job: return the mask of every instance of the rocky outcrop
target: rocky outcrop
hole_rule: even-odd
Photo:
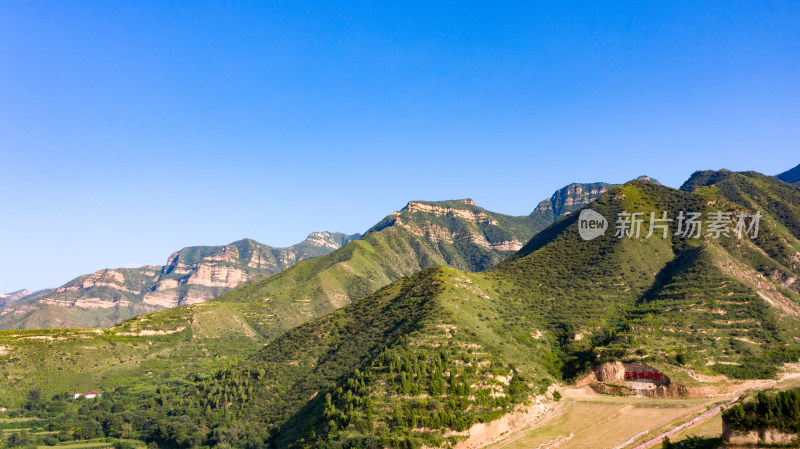
[[[723,431],[722,436],[723,442],[729,445],[757,445],[761,444],[780,445],[785,445],[797,443],[800,439],[799,434],[789,433],[785,433],[776,429],[762,429],[747,431],[739,431],[730,429],[727,423],[723,419]]]
[[[613,184],[601,183],[596,183],[586,184],[574,183],[560,189],[553,194],[550,199],[542,201],[537,208],[540,212],[548,211],[552,211],[554,220],[559,218],[593,201],[610,188]]]
[[[440,206],[428,203],[412,201],[408,203],[406,207],[397,214],[402,214],[404,211],[408,213],[425,213],[440,217],[447,216],[459,217],[472,222],[479,223],[487,223],[491,225],[497,225],[497,221],[492,219],[485,211],[480,210],[457,208],[444,206]],[[475,206],[475,202],[470,199],[456,200],[453,203]]]
[[[342,246],[341,240],[337,239],[335,236],[328,232],[312,232],[307,238],[305,242],[312,245],[322,248],[328,248],[333,250],[337,249]]]
[[[190,285],[198,285],[208,287],[222,287],[228,289],[232,288],[246,281],[249,276],[245,270],[233,267],[225,266],[211,266],[207,264],[198,264],[193,271],[184,282]]]
[[[592,373],[587,378],[589,382],[595,381],[600,382],[632,382],[651,383],[657,385],[668,385],[671,383],[668,376],[643,363],[637,362],[630,363],[616,362],[607,362],[595,367]],[[639,373],[645,373],[644,377]],[[655,373],[659,374],[656,377]]]
[[[406,229],[415,235],[433,243],[443,242],[450,243],[468,241],[487,249],[495,251],[510,252],[518,250],[522,247],[522,240],[529,238],[530,231],[526,233],[525,239],[503,238],[511,236],[502,232],[494,233],[493,229],[504,230],[498,220],[499,214],[494,214],[476,206],[473,200],[468,199],[440,202],[432,202],[410,201],[403,209],[394,212],[367,232],[376,232],[388,227],[396,226]],[[454,225],[452,221],[442,221],[437,218],[464,220],[463,223]]]
[[[493,250],[504,251],[516,251],[522,248],[522,243],[516,240],[509,240],[507,241],[503,241],[496,243],[489,243],[488,247]]]
[[[673,383],[668,376],[643,363],[637,362],[628,363],[618,362],[607,362],[593,368],[593,370],[575,383],[577,387],[589,387],[595,391],[602,394],[662,398],[706,397],[712,391],[707,388],[688,388],[682,385]]]

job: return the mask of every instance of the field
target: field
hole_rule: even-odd
[[[519,449],[556,447],[577,449],[633,447],[635,443],[641,443],[705,411],[721,400],[707,399],[675,400],[671,399],[629,398],[608,396],[588,396],[584,397],[563,399],[554,413],[547,417],[533,429],[515,433],[509,438],[490,447],[494,449]]]
[[[131,449],[143,449],[147,446],[141,441],[128,439],[121,440],[101,438],[88,440],[74,441],[62,441],[55,445],[45,445],[42,440],[57,434],[57,432],[43,431],[38,428],[34,427],[36,420],[29,418],[0,418],[0,446],[7,442],[11,435],[24,431],[27,435],[28,440],[26,446],[32,443],[39,449],[50,448],[54,447],[59,448],[77,449],[114,448],[114,442],[122,441],[128,443],[127,447]]]
[[[703,438],[720,438],[722,431],[722,418],[721,414],[719,414],[703,422],[689,428],[675,435],[671,440],[673,443],[682,441],[691,436],[695,436]],[[659,448],[663,446],[655,446]]]
[[[491,446],[490,449],[565,448],[613,448],[617,449],[630,448],[647,441],[672,428],[689,420],[707,410],[738,395],[758,390],[800,388],[800,379],[795,366],[788,364],[781,380],[744,383],[735,394],[711,398],[689,399],[658,399],[610,396],[591,394],[562,399],[555,411],[527,429],[516,432]],[[706,438],[720,438],[722,429],[721,415],[717,415],[680,432],[671,438],[672,442],[682,441],[690,436]]]

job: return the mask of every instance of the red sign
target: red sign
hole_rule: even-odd
[[[653,381],[662,381],[662,373],[655,371],[626,371],[624,374],[624,379],[628,380]]]

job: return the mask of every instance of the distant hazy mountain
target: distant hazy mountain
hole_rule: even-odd
[[[775,176],[777,178],[785,182],[790,183],[796,183],[800,182],[800,165],[793,168]]]
[[[32,293],[26,289],[22,289],[14,292],[4,294],[0,294],[0,299],[8,300],[12,302],[24,298]]]
[[[31,295],[32,293],[26,289],[22,289],[17,291],[5,294],[0,294],[0,310],[9,305],[13,303],[23,299]]]
[[[205,246],[187,247],[171,255],[164,266],[145,266],[137,268],[104,269],[91,274],[81,276],[58,288],[27,295],[20,292],[0,297],[0,329],[86,327],[109,326],[137,314],[205,301],[241,284],[257,274],[272,274],[303,260],[327,254],[360,235],[324,232],[314,232],[305,241],[287,248],[274,248],[247,238],[224,246]]]

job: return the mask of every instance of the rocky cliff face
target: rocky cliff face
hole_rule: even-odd
[[[522,241],[529,239],[531,225],[525,226],[527,231],[519,235],[503,232],[508,228],[500,223],[502,216],[477,207],[472,199],[451,200],[453,201],[433,202],[411,201],[402,209],[393,213],[370,231],[376,231],[392,226],[402,227],[417,236],[432,242],[444,242],[450,244],[458,242],[470,242],[486,249],[500,251],[515,251],[522,247]]]
[[[552,222],[573,211],[593,201],[614,185],[600,182],[598,183],[574,183],[566,186],[558,190],[549,198],[539,203],[531,215],[543,218]]]
[[[799,439],[797,434],[783,432],[776,429],[764,429],[754,430],[747,432],[741,432],[730,429],[726,422],[723,419],[723,431],[722,436],[723,442],[729,445],[742,445],[754,447],[764,447],[760,445],[795,445]]]
[[[313,232],[305,241],[287,248],[275,248],[247,239],[222,246],[188,247],[169,256],[165,265],[117,269],[104,269],[88,275],[81,276],[58,288],[35,294],[18,292],[0,297],[0,329],[35,327],[49,327],[48,323],[57,323],[58,327],[79,326],[108,326],[139,313],[206,301],[249,280],[255,275],[275,273],[302,260],[327,254],[353,239],[360,238],[359,234],[350,235],[326,232]],[[70,320],[57,316],[60,309],[69,309]]]

